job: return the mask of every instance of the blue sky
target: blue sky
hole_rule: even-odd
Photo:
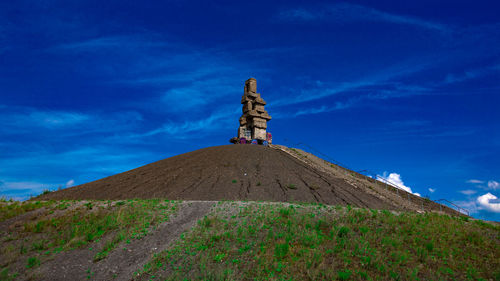
[[[0,4],[0,194],[22,200],[43,190],[80,184],[182,153],[209,146],[225,144],[236,134],[244,81],[250,77],[257,78],[259,91],[268,103],[267,110],[274,117],[268,125],[276,143],[314,149],[355,170],[367,170],[371,176],[385,177],[405,188],[433,199],[445,198],[469,209],[474,217],[500,221],[500,83],[500,5],[494,1],[357,1],[346,2],[243,1],[161,1],[146,3],[134,1],[5,1]]]

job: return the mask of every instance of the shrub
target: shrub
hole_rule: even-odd
[[[346,270],[344,271],[338,271],[338,279],[341,280],[348,280],[352,273],[350,270]]]
[[[289,246],[287,242],[283,243],[276,244],[275,249],[275,257],[279,260],[283,259],[287,255],[289,250]]]
[[[31,258],[28,258],[26,267],[28,268],[32,268],[40,265],[40,260],[38,258],[34,257],[29,257]]]
[[[44,191],[43,189],[42,195],[44,195],[53,192],[47,189],[45,189]]]
[[[346,237],[349,234],[350,230],[348,227],[342,226],[339,230],[337,236],[340,238]]]

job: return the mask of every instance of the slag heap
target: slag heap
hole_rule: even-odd
[[[271,141],[266,131],[267,127],[267,121],[271,120],[271,116],[267,112],[264,107],[266,103],[257,92],[257,82],[255,78],[250,78],[245,82],[244,93],[241,100],[241,104],[243,104],[243,113],[239,120],[240,125],[238,131],[238,139],[256,140],[261,144],[265,141]]]

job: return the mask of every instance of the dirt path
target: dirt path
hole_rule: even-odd
[[[188,201],[181,204],[178,212],[172,216],[170,220],[162,224],[153,232],[141,239],[137,240],[132,240],[130,244],[122,243],[115,248],[106,258],[98,262],[93,262],[93,258],[96,252],[93,248],[99,249],[97,244],[86,249],[70,251],[57,256],[55,259],[43,265],[33,276],[35,279],[44,280],[127,280],[132,279],[134,272],[141,269],[151,258],[156,253],[163,251],[185,231],[189,230],[197,221],[209,212],[215,201]]]

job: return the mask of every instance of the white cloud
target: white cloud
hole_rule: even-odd
[[[442,31],[449,31],[449,26],[419,18],[406,15],[400,15],[386,12],[365,6],[347,3],[339,3],[333,5],[325,6],[320,9],[309,9],[299,8],[282,11],[279,15],[280,20],[287,20],[307,22],[308,21],[325,21],[346,23],[353,22],[386,22],[396,24],[402,24],[431,30]]]
[[[480,184],[484,183],[484,181],[475,179],[469,179],[471,180],[467,180],[466,183],[476,184]]]
[[[55,111],[53,112],[49,112],[35,111],[30,114],[30,118],[35,122],[43,126],[48,127],[53,127],[70,126],[87,121],[90,117],[82,114],[70,112],[59,112]]]
[[[476,193],[478,191],[472,190],[463,190],[459,191],[459,192],[465,195],[471,195]]]
[[[482,208],[493,212],[497,212],[500,213],[500,202],[498,199],[498,197],[490,193],[487,193],[477,198],[477,201]]]
[[[431,122],[427,120],[423,120],[411,119],[409,120],[400,120],[392,122],[391,125],[395,127],[418,127],[427,126],[431,124]]]
[[[480,208],[477,203],[476,200],[471,200],[467,201],[455,201],[454,204],[470,212],[468,213],[470,214],[474,214],[479,212],[480,210]],[[467,214],[466,212],[462,211],[462,213]],[[457,209],[453,207],[455,206],[452,207],[455,209]]]
[[[223,103],[225,97],[234,97],[234,92],[241,92],[241,81],[254,73],[262,72],[259,66],[252,65],[249,61],[241,62],[225,53],[215,49],[207,49],[190,46],[161,34],[146,31],[140,34],[133,34],[126,36],[107,36],[61,45],[55,48],[57,50],[62,49],[80,54],[88,52],[92,52],[99,56],[104,56],[109,59],[110,54],[116,57],[116,63],[120,63],[120,68],[114,66],[111,72],[109,67],[97,67],[93,64],[83,68],[87,71],[92,71],[101,75],[109,76],[108,83],[119,84],[124,84],[128,87],[151,88],[153,100],[138,104],[146,110],[159,110],[163,113],[174,113],[185,112],[192,116],[193,110],[204,114],[212,108],[203,105]],[[86,65],[88,61],[79,61],[81,65]],[[124,57],[128,58],[126,63],[121,63]],[[137,107],[135,100],[132,107]],[[111,48],[113,52],[109,52]]]
[[[3,186],[5,189],[22,190],[26,189],[35,190],[42,190],[43,188],[47,188],[51,185],[35,182],[4,182]]]
[[[227,107],[220,110],[209,115],[205,118],[191,121],[186,121],[183,123],[174,123],[172,122],[166,123],[161,127],[145,133],[127,136],[137,138],[154,136],[160,134],[165,134],[173,138],[181,139],[186,138],[194,133],[198,135],[218,129],[225,126],[230,126],[235,119],[239,111],[239,107],[232,108]]]
[[[216,77],[212,78],[204,77],[202,81],[187,82],[185,86],[172,88],[166,91],[162,97],[161,101],[169,106],[167,108],[169,112],[191,112],[194,110],[206,112],[207,107],[203,105],[216,102],[225,97],[230,97],[234,92],[238,92],[240,89],[239,84],[231,84],[238,79],[233,76],[231,80],[226,78],[231,74],[228,74],[236,72],[232,69],[223,69],[219,66],[216,70],[214,66],[214,71],[219,70],[219,73],[229,73],[224,75],[225,79],[221,79]]]
[[[436,190],[437,189],[429,188],[428,187],[429,192],[434,193]]]
[[[143,34],[140,36],[113,36],[93,38],[87,40],[58,45],[48,50],[51,51],[58,51],[62,50],[75,51],[95,51],[104,49],[127,48],[135,49],[153,47],[163,47],[168,46],[168,44],[161,42],[154,41],[153,38],[145,38]]]
[[[297,116],[303,115],[316,114],[329,112],[337,110],[344,109],[350,106],[350,105],[339,102],[338,102],[333,106],[329,107],[325,106],[322,106],[318,108],[312,108],[304,109],[299,111],[294,114],[295,118]]]
[[[52,188],[56,184],[51,184],[35,182],[19,182],[5,181],[1,187],[0,192],[0,196],[6,196],[13,199],[18,200],[25,200],[32,196],[40,194],[43,190],[47,190]]]
[[[358,92],[358,94],[352,96],[341,102],[339,101],[329,108],[325,106],[315,109],[312,113],[331,111],[348,108],[367,100],[381,100],[428,94],[430,90],[422,87],[390,82],[393,80],[427,68],[431,65],[429,61],[422,61],[420,62],[411,62],[411,66],[406,63],[390,66],[381,70],[377,73],[372,74],[365,76],[361,79],[354,81],[335,83],[316,83],[316,86],[302,89],[294,95],[284,98],[275,100],[270,104],[271,108],[297,104],[303,105],[306,102],[322,99],[344,94],[351,91]],[[380,87],[381,85],[387,88],[383,90],[376,90],[367,92],[365,88],[374,87]]]
[[[422,196],[418,193],[413,193],[410,187],[406,186],[402,180],[401,175],[396,173],[392,173],[388,174],[387,172],[384,172],[383,175],[377,175],[377,179],[380,180],[386,181],[401,189],[418,196]]]
[[[134,111],[92,113],[81,113],[77,112],[56,110],[50,111],[46,111],[31,107],[17,107],[9,107],[7,111],[3,111],[0,115],[0,135],[19,135],[26,134],[38,139],[44,139],[49,134],[54,134],[58,136],[53,141],[60,141],[78,136],[84,135],[88,136],[92,134],[103,133],[98,137],[102,141],[102,137],[111,134],[115,134],[121,131],[129,131],[133,129],[138,129],[143,120],[142,115]]]
[[[494,180],[490,180],[486,182],[486,181],[474,179],[471,179],[465,182],[476,185],[474,186],[485,190],[495,190],[500,189],[500,183]]]
[[[493,65],[491,66],[484,67],[482,68],[469,70],[462,73],[454,74],[455,73],[450,73],[448,74],[443,82],[443,84],[448,84],[460,82],[467,80],[473,79],[478,77],[490,74],[493,71],[498,71],[499,69],[498,65]]]
[[[12,107],[8,112],[4,112],[0,117],[0,123],[7,124],[0,129],[0,130],[13,131],[11,130],[19,131],[25,129],[31,131],[36,128],[55,129],[63,129],[69,127],[74,127],[75,125],[79,125],[92,119],[92,116],[87,115],[75,112],[61,111],[40,111],[34,108]]]
[[[500,183],[496,181],[490,180],[487,184],[489,189],[497,190],[500,186]]]
[[[66,183],[66,187],[70,187],[74,185],[75,181],[72,179],[71,179]]]
[[[299,9],[294,9],[282,11],[279,16],[281,19],[288,20],[298,20],[309,21],[316,20],[322,17],[323,16],[319,14],[305,9]]]

